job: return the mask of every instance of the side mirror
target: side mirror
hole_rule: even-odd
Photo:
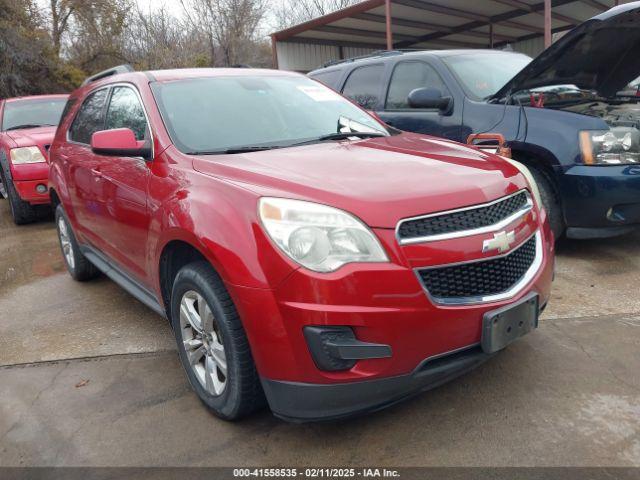
[[[137,141],[132,130],[128,128],[119,128],[121,129],[104,130],[93,133],[91,140],[91,147],[93,152],[100,155],[126,157],[141,157],[147,160],[151,160],[151,148],[145,146],[145,142]]]
[[[411,91],[408,97],[408,103],[411,108],[433,109],[437,109],[445,113],[450,113],[453,103],[453,99],[450,97],[445,97],[439,89],[431,88],[418,88]]]

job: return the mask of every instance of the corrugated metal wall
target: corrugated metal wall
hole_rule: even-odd
[[[340,54],[338,46],[331,46],[299,43],[281,42],[276,42],[279,69],[303,72],[307,72],[320,67],[327,62],[340,59]],[[372,53],[374,49],[348,47],[343,47],[343,58],[349,58],[366,55]]]
[[[340,59],[339,47],[335,46],[318,45],[301,43],[277,42],[276,46],[277,50],[279,68],[285,70],[291,70],[305,73],[320,67],[327,62]],[[544,38],[536,38],[515,43],[511,45],[514,51],[520,52],[536,58],[544,49]],[[366,55],[375,51],[376,49],[347,47],[343,47],[343,58],[351,58]]]
[[[540,37],[538,38],[517,42],[511,45],[514,51],[518,52],[523,53],[532,57],[538,56],[544,49],[544,38]]]

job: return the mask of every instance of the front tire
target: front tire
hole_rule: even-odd
[[[6,180],[6,177],[3,173],[1,181],[8,199],[11,213],[15,224],[18,225],[24,225],[36,221],[39,217],[37,208],[29,203],[22,200],[19,195],[12,181]]]
[[[234,305],[221,279],[207,262],[199,261],[187,265],[178,272],[174,281],[171,298],[171,321],[177,344],[180,359],[191,385],[202,402],[216,415],[226,420],[236,420],[248,415],[264,405],[264,397],[247,338]]]
[[[564,234],[566,227],[563,216],[560,198],[556,190],[553,186],[547,174],[537,168],[531,167],[529,169],[537,184],[542,198],[543,205],[548,215],[550,226],[556,240],[560,239]]]
[[[99,271],[84,255],[81,251],[79,245],[63,210],[62,205],[57,205],[55,212],[55,219],[61,250],[67,269],[74,280],[79,281],[87,281],[92,279],[99,275]]]

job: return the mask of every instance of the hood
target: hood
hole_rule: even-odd
[[[502,98],[512,92],[553,85],[571,84],[583,89],[596,91],[601,97],[612,97],[640,75],[640,2],[634,2],[613,8],[581,24],[569,32],[532,61],[499,91],[492,98]]]
[[[26,129],[11,130],[3,132],[14,141],[17,147],[39,146],[43,152],[47,152],[54,138],[57,127],[48,126],[46,127],[42,127]]]
[[[275,196],[313,201],[342,209],[358,216],[371,227],[394,228],[399,219],[487,202],[526,187],[526,182],[516,168],[500,158],[457,143],[415,134],[405,133],[401,135],[350,142],[334,142],[245,154],[202,157],[193,160],[194,168],[199,172],[229,180],[248,188],[262,196]]]

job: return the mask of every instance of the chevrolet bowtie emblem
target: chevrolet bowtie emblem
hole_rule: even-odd
[[[490,251],[497,250],[501,253],[508,251],[515,240],[515,231],[508,232],[505,231],[494,234],[494,238],[483,241],[483,247],[482,251],[485,253]]]

